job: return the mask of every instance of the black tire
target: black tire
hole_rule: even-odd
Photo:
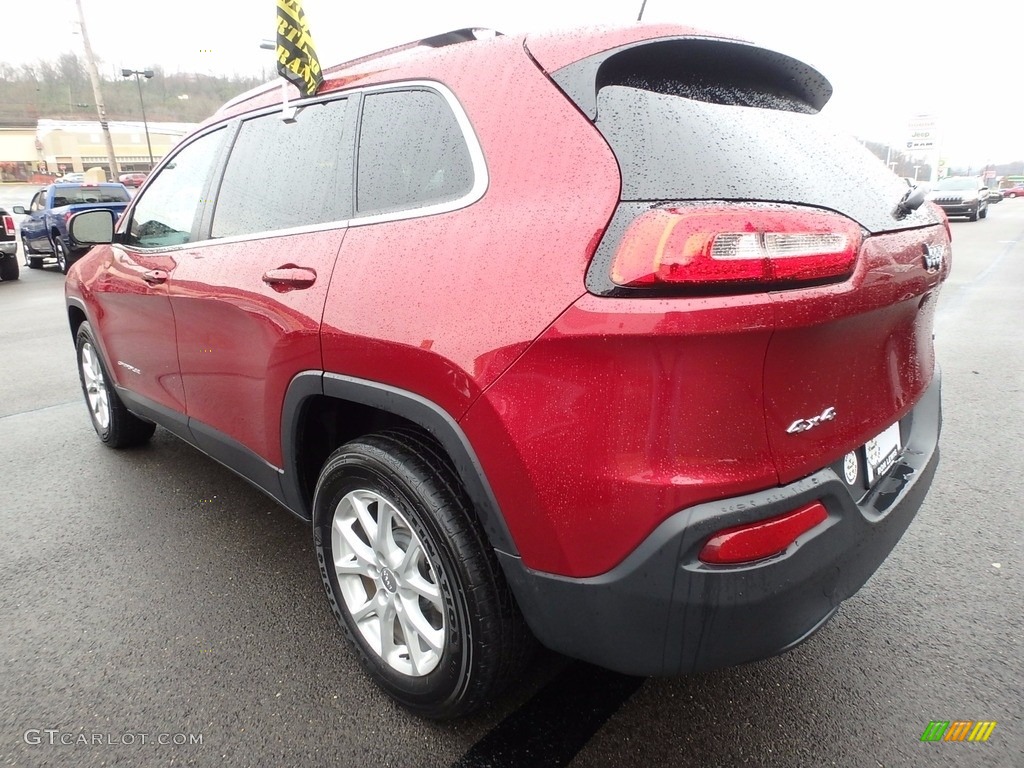
[[[980,209],[978,215],[979,219],[987,219],[988,209],[987,205]]]
[[[369,676],[387,693],[414,714],[434,719],[446,719],[465,715],[498,695],[523,668],[535,644],[515,603],[499,565],[473,513],[471,504],[446,457],[430,439],[411,432],[395,431],[370,435],[342,446],[329,457],[322,470],[314,496],[314,540],[318,562],[330,605]],[[354,495],[378,499],[363,506],[373,522],[390,506],[389,538],[404,566],[413,558],[408,553],[416,551],[423,562],[415,571],[385,568],[386,552],[367,535],[359,536],[370,558],[352,556],[350,568],[343,572],[347,593],[340,584],[336,556],[345,560],[356,522],[335,540],[334,525],[336,517],[342,530]],[[392,662],[363,635],[376,625],[378,637],[391,636]],[[425,649],[415,628],[427,620],[439,650]],[[348,601],[354,600],[371,607],[362,620],[372,628],[360,630]],[[412,579],[419,579],[436,592],[436,606],[411,589]],[[427,660],[417,672],[412,647],[413,641]],[[388,618],[387,599],[406,605]],[[371,558],[379,572],[355,573],[352,569],[374,568]],[[405,552],[395,542],[405,541]],[[407,626],[415,629],[411,640]]]
[[[28,256],[28,265],[30,269],[40,269],[44,266],[43,261],[43,257],[39,256]]]
[[[978,221],[979,217],[979,211],[977,208],[968,215],[969,221],[974,222]]]
[[[66,275],[70,267],[74,263],[74,259],[59,236],[54,238],[53,244],[54,252],[58,266],[62,274]]]
[[[92,424],[98,436],[103,443],[112,448],[125,448],[142,444],[149,440],[155,431],[155,424],[136,416],[127,410],[112,384],[112,380],[95,340],[88,322],[82,322],[76,334],[76,354],[80,381]],[[105,397],[105,407],[97,404],[97,397],[102,401]]]
[[[19,279],[20,271],[18,261],[15,255],[13,257],[0,259],[0,280],[7,281],[14,281]]]

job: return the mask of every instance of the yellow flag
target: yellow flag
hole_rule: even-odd
[[[297,86],[301,92],[308,96],[313,95],[323,80],[320,66],[305,15],[302,9],[300,0],[277,0],[277,70],[279,74]]]

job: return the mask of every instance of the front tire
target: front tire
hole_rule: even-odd
[[[533,643],[492,551],[471,510],[471,504],[437,445],[415,433],[387,432],[367,436],[342,446],[329,457],[322,470],[314,496],[314,538],[320,570],[331,607],[371,678],[399,703],[418,715],[441,720],[464,715],[497,695],[520,670]]]
[[[112,448],[123,448],[138,445],[147,442],[155,431],[155,424],[141,419],[128,411],[117,394],[88,322],[84,322],[79,326],[76,336],[76,348],[80,379],[93,427],[101,441]]]

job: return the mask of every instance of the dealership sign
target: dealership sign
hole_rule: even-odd
[[[910,150],[926,150],[935,149],[937,145],[937,123],[934,116],[926,115],[918,115],[911,118],[908,124],[908,139],[905,146]]]

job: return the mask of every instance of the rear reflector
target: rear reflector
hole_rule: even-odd
[[[817,501],[788,513],[740,526],[724,529],[713,535],[698,554],[702,562],[719,565],[745,563],[764,559],[782,553],[799,537],[827,519],[827,511],[821,502]]]
[[[664,208],[655,208],[640,215],[628,228],[612,262],[611,277],[614,284],[625,287],[670,287],[729,286],[755,288],[777,284],[829,281],[845,277],[852,273],[862,240],[860,226],[837,214],[803,208],[719,205]]]
[[[15,226],[14,221],[12,216],[8,215],[3,215],[3,224],[6,235],[15,236]]]

